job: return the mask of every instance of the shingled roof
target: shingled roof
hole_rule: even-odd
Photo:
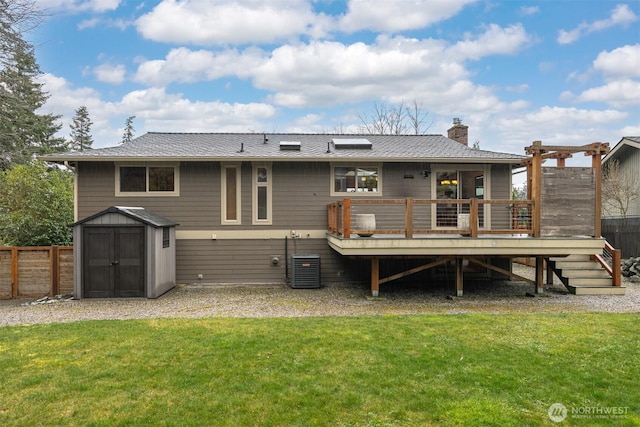
[[[47,155],[40,157],[48,161],[234,161],[242,160],[251,161],[339,161],[343,160],[388,161],[410,161],[495,163],[518,163],[526,156],[481,150],[477,150],[440,135],[354,135],[332,134],[267,134],[245,133],[164,133],[150,132],[124,144],[114,147]],[[368,140],[371,144],[345,144],[341,147],[340,141],[349,139]]]

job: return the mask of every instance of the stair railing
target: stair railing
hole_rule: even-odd
[[[612,277],[612,286],[621,286],[622,281],[621,278],[621,250],[615,248],[605,240],[605,245],[601,254],[594,255],[595,260],[599,262],[602,266]]]

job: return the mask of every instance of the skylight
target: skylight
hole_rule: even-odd
[[[364,138],[333,138],[332,141],[336,149],[372,149],[372,143],[368,139]]]
[[[301,142],[299,141],[281,141],[279,145],[280,146],[280,150],[293,150],[300,151],[301,147]]]

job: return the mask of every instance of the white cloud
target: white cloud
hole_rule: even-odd
[[[126,71],[125,66],[121,64],[112,64],[106,63],[100,65],[93,68],[93,73],[99,81],[103,82],[117,85],[122,83],[125,79],[125,75]]]
[[[628,80],[616,80],[601,86],[588,89],[584,91],[576,97],[576,101],[581,102],[603,102],[618,108],[636,106],[640,106],[640,81]]]
[[[50,96],[42,111],[54,111],[62,116],[61,122],[63,126],[60,137],[68,137],[69,133],[68,125],[79,106],[86,106],[93,124],[92,133],[95,148],[113,145],[120,141],[123,122],[129,115],[136,114],[136,134],[153,131],[200,132],[208,131],[225,132],[247,132],[249,128],[260,129],[266,128],[269,122],[277,113],[276,108],[271,105],[260,103],[228,103],[216,101],[207,102],[187,100],[180,94],[170,94],[160,88],[153,88],[129,92],[118,101],[110,102],[103,100],[99,92],[91,88],[74,88],[66,79],[49,74],[43,74],[40,79]]]
[[[490,24],[481,35],[474,39],[470,38],[458,42],[451,50],[456,54],[460,54],[463,59],[479,59],[486,56],[501,54],[514,54],[529,43],[531,39],[522,25],[518,24],[504,28],[494,24]]]
[[[316,34],[315,21],[323,22],[323,18],[315,15],[309,2],[303,1],[292,1],[240,0],[222,3],[205,0],[164,0],[150,12],[139,18],[136,22],[137,30],[146,38],[158,42],[212,45],[255,43],[267,43],[294,38],[302,34]]]
[[[636,22],[638,18],[628,5],[623,4],[619,4],[612,10],[610,15],[607,19],[599,20],[589,23],[582,23],[574,29],[568,31],[564,30],[560,30],[556,41],[560,44],[569,44],[573,43],[582,37],[588,34],[604,30],[612,27],[619,26],[625,27],[632,23]]]
[[[601,74],[604,80],[604,84],[584,90],[579,96],[567,91],[562,94],[561,99],[574,102],[602,102],[617,108],[634,107],[640,107],[640,44],[623,46],[610,51],[600,52],[589,70],[582,74],[575,72],[570,74],[569,78],[584,83],[597,74]]]
[[[600,53],[593,63],[594,69],[603,73],[607,77],[640,78],[640,43],[633,45],[627,45],[613,50],[609,52],[605,51]]]
[[[508,92],[519,93],[523,93],[529,90],[529,85],[525,83],[522,83],[524,84],[506,86],[506,88],[505,88]]]
[[[249,76],[250,72],[263,61],[266,54],[262,50],[255,48],[250,48],[240,52],[236,50],[228,50],[217,52],[202,50],[195,51],[185,48],[177,48],[171,50],[163,60],[154,60],[144,61],[139,64],[134,80],[138,82],[153,86],[161,86],[173,82],[192,82],[213,80],[226,76],[235,76],[242,78]]]
[[[529,16],[534,15],[540,12],[540,8],[537,6],[522,6],[519,10],[520,15],[525,16]]]
[[[403,1],[390,1],[350,0],[347,6],[347,13],[340,19],[339,28],[343,31],[350,33],[365,29],[386,32],[397,32],[428,27],[432,24],[448,19],[457,14],[465,5],[475,0],[445,0],[441,1],[427,0]]]

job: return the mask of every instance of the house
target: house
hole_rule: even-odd
[[[515,204],[511,199],[511,169],[520,166],[527,156],[472,149],[468,145],[466,127],[456,120],[447,138],[441,135],[367,135],[217,133],[148,133],[121,146],[44,156],[45,160],[65,163],[75,171],[76,220],[90,217],[112,206],[135,206],[179,224],[175,231],[175,273],[177,283],[289,283],[306,287],[338,281],[371,280],[372,292],[377,295],[379,284],[418,273],[438,274],[438,269],[455,269],[457,293],[462,294],[462,272],[490,277],[509,277],[512,256],[566,256],[572,253],[590,255],[602,251],[602,239],[580,236],[579,246],[573,238],[555,238],[523,245],[521,237],[534,232],[535,211],[532,201]],[[87,283],[78,283],[76,297],[83,297]],[[305,276],[307,266],[318,267],[311,278]],[[474,262],[472,272],[463,257]],[[543,286],[540,279],[535,286],[539,292]]]
[[[640,136],[626,136],[619,141],[603,159],[604,174],[603,179],[603,186],[605,190],[603,198],[603,216],[602,220],[603,234],[608,240],[621,250],[624,258],[640,256]]]
[[[640,136],[628,136],[621,139],[602,160],[603,166],[606,168],[609,164],[617,163],[618,176],[628,183],[632,188],[619,190],[622,192],[621,196],[628,199],[627,212],[621,212],[620,206],[613,203],[607,203],[606,197],[603,202],[604,208],[603,217],[636,216],[640,216],[640,178],[640,142]],[[628,198],[632,192],[636,197]]]

